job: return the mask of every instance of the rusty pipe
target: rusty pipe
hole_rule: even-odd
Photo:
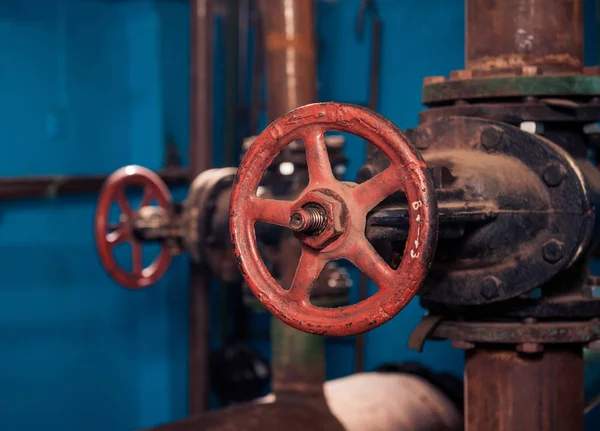
[[[542,352],[534,354],[519,353],[513,348],[503,347],[477,347],[467,352],[465,367],[465,400],[466,406],[465,419],[466,431],[485,430],[511,431],[520,430],[559,431],[578,431],[583,429],[583,411],[584,407],[583,372],[584,363],[580,346],[545,345]]]
[[[191,0],[190,5],[191,33],[191,75],[190,158],[190,172],[191,180],[212,166],[212,57],[213,53],[212,6],[210,0]],[[192,264],[190,278],[189,381],[189,404],[190,414],[194,415],[205,411],[208,406],[209,384],[208,376],[209,344],[209,317],[210,303],[209,290],[210,276],[205,269]]]
[[[474,76],[552,73],[577,73],[582,71],[584,62],[583,35],[584,21],[582,0],[466,0],[466,67],[472,71]]]
[[[259,0],[267,68],[267,109],[269,122],[293,109],[306,104],[312,103],[317,100],[316,82],[316,59],[314,35],[313,0]]]
[[[300,106],[315,102],[317,98],[316,73],[316,61],[313,12],[313,0],[260,0],[259,4],[266,65],[267,91],[267,111],[269,122]],[[320,337],[302,332],[288,326],[277,319],[272,319],[273,359],[273,389],[278,398],[309,395],[323,401],[322,386],[325,379],[324,340]],[[295,271],[294,261],[301,250],[295,240],[294,244],[282,251],[282,280],[286,285],[292,282]]]
[[[273,351],[272,356],[273,392],[278,396],[300,395],[318,397],[322,396],[323,386],[325,379],[325,341],[323,337],[303,332],[289,326],[278,319],[272,317],[271,326]]]

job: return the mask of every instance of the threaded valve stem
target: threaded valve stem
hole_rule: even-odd
[[[290,218],[289,225],[292,230],[296,232],[301,232],[310,235],[316,235],[323,231],[327,225],[327,217],[324,208],[316,204],[309,204],[293,212]]]

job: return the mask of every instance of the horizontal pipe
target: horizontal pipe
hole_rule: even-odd
[[[8,177],[0,178],[0,200],[8,200],[38,198],[54,198],[58,196],[84,194],[99,192],[108,176],[109,175],[90,175],[76,176],[50,175],[48,176],[34,176]],[[185,185],[189,184],[189,174],[187,169],[183,168],[169,168],[156,172],[168,186]]]

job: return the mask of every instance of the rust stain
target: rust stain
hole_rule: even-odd
[[[288,38],[285,34],[272,32],[267,34],[265,40],[267,51],[284,51],[290,49],[303,57],[310,57],[314,55],[314,48],[308,43],[306,38]]]
[[[496,56],[485,56],[469,61],[469,68],[479,71],[485,71],[489,72],[499,70],[505,70],[523,67],[524,66],[541,66],[555,64],[568,65],[575,69],[583,67],[581,61],[568,54],[551,54],[541,57],[532,58],[527,54],[515,54]]]

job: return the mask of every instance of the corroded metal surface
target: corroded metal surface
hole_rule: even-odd
[[[466,67],[475,74],[483,75],[506,74],[522,74],[524,68],[536,68],[536,73],[570,73],[582,71],[584,54],[583,43],[583,0],[466,0]]]
[[[477,343],[515,344],[526,343],[549,344],[568,344],[572,343],[585,344],[600,339],[600,321],[594,319],[587,321],[579,321],[563,322],[559,321],[551,322],[484,322],[442,321],[431,330],[431,336],[435,338],[447,339]]]
[[[600,78],[595,69],[591,75],[519,76],[484,78],[445,81],[445,79],[433,82],[424,82],[422,98],[424,104],[429,105],[445,103],[458,100],[470,100],[532,96],[539,97],[587,97],[600,95]]]
[[[585,160],[576,160],[564,148],[547,139],[504,124],[476,118],[455,117],[424,124],[406,133],[421,150],[434,180],[438,205],[439,234],[436,255],[427,279],[419,293],[422,299],[444,305],[437,308],[438,312],[449,312],[449,307],[498,303],[527,294],[533,289],[549,283],[557,285],[555,291],[574,284],[575,277],[559,280],[560,274],[576,265],[586,252],[593,250],[594,217],[592,210],[598,201],[594,185],[598,183],[599,173]],[[395,196],[368,214],[367,235],[372,242],[401,240],[406,237],[408,205],[400,196]],[[374,154],[359,172],[359,180],[363,181],[386,169],[388,163],[382,155]],[[576,140],[569,136],[568,149],[576,148]],[[402,252],[400,247],[392,252]]]
[[[134,224],[137,210],[133,209],[125,194],[125,188],[130,187],[142,188],[143,193],[139,209],[149,205],[154,199],[163,210],[168,210],[172,203],[171,196],[168,189],[158,175],[151,171],[142,167],[131,165],[120,169],[115,172],[106,180],[99,198],[94,221],[95,238],[101,262],[112,278],[123,286],[134,289],[146,287],[156,282],[164,275],[171,261],[171,254],[164,245],[159,254],[151,264],[144,268],[142,261],[142,244],[134,235]],[[124,242],[128,242],[131,246],[132,260],[132,271],[125,270],[116,260],[113,254],[114,247]],[[116,230],[109,231],[109,215],[113,202],[118,205],[122,213],[121,220]]]
[[[230,190],[237,168],[216,168],[206,170],[196,177],[189,189],[187,198],[183,204],[185,231],[182,240],[194,263],[211,270],[212,274],[222,280],[229,282],[239,281],[241,278],[238,271],[229,237],[229,227],[228,222]]]
[[[317,101],[316,80],[316,58],[314,34],[313,0],[262,0],[259,2],[266,57],[267,71],[267,106],[268,118],[272,120],[300,106]]]
[[[190,135],[189,156],[191,181],[203,171],[210,168],[212,164],[213,92],[213,51],[214,47],[213,24],[213,14],[214,0],[190,0],[189,5],[191,57],[190,84]],[[189,330],[189,400],[190,414],[197,414],[207,409],[209,394],[208,365],[210,306],[210,274],[206,269],[192,263],[190,267],[190,283],[189,306],[190,323]]]
[[[271,319],[272,353],[272,390],[276,395],[289,394],[294,394],[310,396],[322,395],[325,378],[325,341],[323,337],[300,331],[284,323],[278,319]]]
[[[192,180],[203,171],[210,168],[212,164],[212,159],[213,75],[213,18],[212,14],[213,2],[209,0],[190,0],[190,5],[191,81],[190,94],[191,113],[190,118],[194,120],[190,122],[190,175]]]
[[[347,377],[326,382],[323,386],[323,395],[314,395],[271,394],[252,403],[235,406],[155,428],[150,431],[361,431],[462,431],[462,404],[455,396],[454,381],[430,372],[423,367],[407,364],[397,371],[391,369],[385,372],[358,373]]]
[[[304,397],[293,397],[282,399],[278,398],[275,403],[255,404],[243,404],[208,413],[197,417],[193,417],[182,421],[154,428],[148,431],[283,431],[345,431],[339,422],[329,411],[323,397],[308,398]]]
[[[230,229],[240,269],[250,288],[267,309],[285,322],[301,330],[322,335],[341,336],[357,334],[376,327],[395,316],[412,298],[424,280],[433,257],[437,235],[437,208],[430,175],[421,157],[412,144],[393,123],[365,108],[334,103],[322,103],[301,107],[276,120],[257,138],[242,160],[232,191]],[[287,227],[290,216],[307,194],[317,189],[341,205],[332,205],[332,219],[342,227],[342,234],[319,251],[304,243],[295,278],[289,290],[284,290],[269,273],[258,252],[254,229],[255,222],[260,221]],[[389,158],[390,167],[361,185],[336,181],[333,175],[324,143],[324,133],[331,130],[351,133],[371,142]],[[408,198],[410,223],[404,255],[397,270],[393,270],[379,255],[365,237],[366,214],[387,197],[400,189]],[[328,261],[347,258],[369,277],[380,288],[375,295],[357,304],[333,309],[316,307],[309,302],[312,285]],[[256,191],[263,174],[280,151],[288,144],[299,139],[303,140],[306,150],[310,182],[297,201],[281,201],[257,198]],[[328,204],[318,197],[318,204],[324,207]]]
[[[505,103],[501,102],[491,103],[453,104],[427,109],[419,114],[420,124],[429,123],[446,118],[456,116],[474,117],[483,118],[519,126],[523,121],[570,123],[593,123],[600,120],[600,99],[594,97],[589,101],[573,101],[561,98],[547,98],[527,97],[524,101]]]
[[[467,351],[465,370],[465,400],[466,404],[465,419],[466,431],[496,430],[501,431],[533,430],[540,431],[583,431],[583,412],[584,406],[583,393],[583,360],[580,347],[572,346],[557,346],[548,348],[542,353],[527,355],[511,350],[504,350],[493,348],[479,348]]]

